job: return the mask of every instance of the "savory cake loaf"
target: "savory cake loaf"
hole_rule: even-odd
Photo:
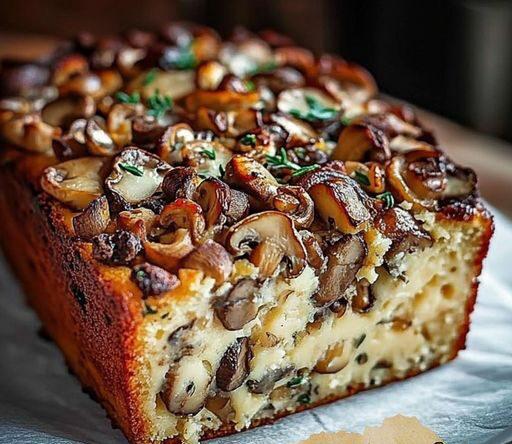
[[[0,134],[3,139],[0,176],[1,242],[39,317],[84,386],[93,392],[131,443],[187,442],[231,433],[419,373],[453,359],[464,345],[482,264],[493,229],[492,219],[479,198],[474,171],[454,164],[409,107],[379,101],[374,80],[363,68],[332,55],[316,56],[275,32],[252,33],[240,28],[225,42],[211,29],[186,23],[171,23],[157,33],[131,31],[120,37],[96,38],[86,33],[42,61],[4,64],[1,73]]]

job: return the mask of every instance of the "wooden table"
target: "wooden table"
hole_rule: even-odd
[[[434,129],[442,146],[453,159],[462,165],[472,167],[477,172],[483,197],[512,219],[512,145],[504,141],[472,131],[441,117],[423,110],[418,110],[420,116],[426,125]],[[37,35],[24,35],[0,33],[0,57],[11,56],[27,59],[51,50],[57,42],[55,38]]]

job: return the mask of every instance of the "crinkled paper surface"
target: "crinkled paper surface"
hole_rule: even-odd
[[[341,401],[283,419],[274,424],[232,436],[210,441],[212,444],[265,443],[295,443],[314,433],[342,430],[360,432],[367,426],[380,425],[385,418],[399,414],[415,417],[449,443],[504,443],[512,441],[512,410],[512,224],[502,216],[496,215],[496,231],[489,256],[485,262],[477,305],[473,317],[467,347],[455,361],[406,381],[362,393]],[[119,430],[114,430],[101,407],[82,391],[79,383],[69,372],[59,351],[54,344],[38,336],[39,322],[33,312],[25,306],[20,289],[3,262],[0,271],[0,348],[2,352],[0,367],[0,443],[49,443],[53,444],[90,443],[112,444],[126,442]]]

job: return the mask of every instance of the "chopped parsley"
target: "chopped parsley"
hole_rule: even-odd
[[[297,397],[297,401],[302,404],[309,404],[311,401],[310,395],[305,393],[306,394],[302,394]]]
[[[394,199],[393,195],[388,191],[385,192],[377,195],[376,198],[382,200],[384,204],[386,209],[389,208],[393,207],[395,202]]]
[[[304,377],[302,376],[296,376],[288,381],[286,386],[290,388],[298,386],[304,383],[305,381]]]
[[[245,80],[244,82],[246,90],[249,92],[255,91],[256,87],[256,86],[252,80]]]
[[[157,89],[154,94],[149,97],[147,101],[147,104],[149,108],[148,115],[152,116],[158,119],[164,116],[167,111],[171,109],[173,105],[173,101],[169,96],[165,95],[161,95]]]
[[[115,95],[116,100],[121,103],[130,104],[135,104],[140,103],[140,95],[138,92],[134,92],[131,94],[125,93],[127,92],[118,91]]]
[[[145,76],[143,82],[143,86],[148,86],[154,82],[156,78],[157,70],[156,68],[152,68]]]
[[[256,136],[255,134],[250,133],[245,135],[240,139],[240,142],[245,145],[255,146],[257,141]]]
[[[120,163],[119,165],[122,170],[126,171],[135,176],[142,177],[143,175],[143,170],[138,167],[137,166],[125,163]]]
[[[334,118],[337,114],[337,110],[324,106],[326,105],[321,104],[319,100],[312,96],[305,95],[305,100],[309,108],[307,112],[302,112],[296,109],[290,110],[290,114],[294,117],[305,120],[310,121],[326,120]]]
[[[354,173],[354,179],[360,184],[365,186],[369,186],[370,185],[370,181],[367,175],[361,172],[356,170]]]
[[[197,59],[191,48],[192,47],[181,47],[176,57],[173,61],[174,67],[181,70],[194,69],[197,64]]]
[[[200,153],[205,156],[212,160],[215,160],[216,158],[216,153],[214,149],[211,149],[203,148],[201,152]]]

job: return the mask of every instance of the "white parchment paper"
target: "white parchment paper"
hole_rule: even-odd
[[[449,443],[490,443],[499,444],[512,442],[512,380],[512,225],[504,217],[496,215],[496,231],[484,269],[478,302],[473,317],[467,347],[455,361],[409,380],[359,394],[347,399],[286,418],[274,424],[209,442],[213,444],[266,443],[294,443],[317,432],[344,430],[361,432],[365,426],[378,425],[387,417],[399,414],[416,417]],[[102,408],[81,391],[80,384],[69,373],[57,346],[37,335],[40,324],[33,312],[25,306],[21,291],[2,260],[0,267],[0,443],[62,444],[79,443],[113,444],[126,442],[121,432],[113,429]]]

